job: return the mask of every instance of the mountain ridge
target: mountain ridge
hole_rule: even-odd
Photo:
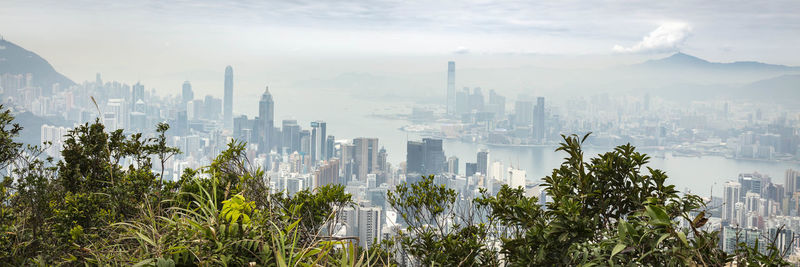
[[[755,61],[737,61],[725,63],[721,62],[713,62],[691,55],[682,52],[678,52],[668,57],[657,59],[648,60],[644,62],[632,65],[633,67],[655,68],[674,68],[674,67],[724,70],[755,71],[800,71],[800,67],[766,63]]]
[[[45,88],[57,83],[63,86],[71,86],[76,84],[71,79],[60,73],[46,60],[37,54],[20,46],[0,37],[0,74],[8,73],[15,74],[24,74],[31,73],[33,76],[33,81],[34,85]]]

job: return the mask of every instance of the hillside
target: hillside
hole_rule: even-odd
[[[54,67],[46,60],[34,53],[4,39],[0,39],[0,74],[8,73],[19,74],[32,73],[34,78],[34,85],[41,87],[49,87],[56,83],[66,86],[70,86],[75,84],[73,81],[56,71]]]

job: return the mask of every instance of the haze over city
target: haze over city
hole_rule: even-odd
[[[286,203],[311,196],[334,197],[305,208],[314,212],[313,218],[332,216],[318,224],[302,225],[306,247],[323,244],[323,240],[354,240],[352,245],[372,249],[389,240],[412,242],[432,225],[449,230],[490,218],[503,218],[502,197],[531,204],[520,208],[535,218],[522,218],[512,234],[518,237],[553,231],[561,222],[556,215],[575,193],[587,211],[605,205],[617,214],[599,212],[596,217],[606,221],[585,237],[593,247],[606,241],[594,237],[616,235],[624,219],[657,224],[641,226],[653,230],[668,224],[669,232],[652,247],[667,251],[715,250],[677,265],[706,261],[703,255],[727,254],[711,264],[751,258],[741,252],[756,241],[774,244],[776,249],[761,247],[759,253],[777,253],[782,263],[800,263],[800,4],[795,1],[4,1],[0,3],[0,170],[7,178],[0,196],[0,211],[22,209],[19,214],[42,214],[46,217],[9,220],[67,231],[58,240],[36,241],[43,246],[23,251],[53,251],[44,262],[51,262],[57,254],[99,249],[80,243],[75,248],[53,244],[99,241],[89,237],[80,239],[84,232],[117,234],[113,222],[140,220],[141,208],[174,200],[182,205],[181,194],[227,186],[219,214],[230,212],[236,200],[242,213],[262,222],[275,223],[277,217],[303,220]],[[509,225],[486,231],[483,239],[474,243],[504,265],[578,265],[579,259],[541,258],[518,262],[505,239]],[[411,211],[402,202],[416,200],[403,191],[410,184],[449,189],[447,215],[431,215],[430,211]],[[119,199],[85,200],[113,212],[86,215],[83,221],[64,217],[72,196],[99,192]],[[393,265],[423,266],[438,261],[406,244],[383,247]],[[640,253],[623,240],[597,250],[616,262],[637,262],[623,257]],[[103,252],[121,258],[108,261],[126,265],[148,255]],[[53,193],[41,199],[24,202],[29,187]],[[662,215],[652,209],[672,209],[667,203],[682,202],[684,210]],[[646,166],[624,151],[631,148],[648,155]],[[118,130],[129,143],[90,129]],[[274,200],[285,210],[263,216],[253,210],[271,209]],[[486,214],[471,204],[498,201]],[[121,178],[146,188],[125,188],[113,182]],[[184,264],[217,265],[192,255]],[[20,170],[40,170],[36,185],[28,184],[29,173]],[[582,161],[591,174],[581,174],[569,161]],[[237,224],[239,215],[221,215],[219,222]],[[0,220],[0,229],[24,229],[26,227]],[[40,252],[26,254],[15,259],[22,265]],[[639,261],[642,265],[671,265],[671,261]],[[673,187],[659,185],[662,170]],[[534,247],[551,245],[516,240]],[[578,148],[586,157],[566,153]],[[109,142],[98,151],[93,142]],[[558,244],[573,250],[578,243]],[[34,201],[51,204],[29,208]]]

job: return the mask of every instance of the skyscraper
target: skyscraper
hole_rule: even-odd
[[[456,115],[461,115],[465,113],[469,112],[469,99],[470,97],[469,88],[465,87],[462,91],[456,93],[455,100],[455,111]]]
[[[130,103],[135,103],[139,100],[145,100],[144,97],[144,85],[140,84],[140,82],[137,82],[133,87],[131,99]]]
[[[323,164],[318,167],[314,173],[314,187],[320,187],[326,185],[333,184],[337,184],[339,179],[339,167],[340,165],[339,160],[334,158],[333,160],[327,161]]]
[[[741,191],[742,187],[740,183],[731,181],[728,181],[724,186],[724,187],[722,218],[723,221],[731,222],[735,221],[735,204],[739,202],[742,197]]]
[[[184,105],[190,101],[194,99],[194,96],[191,85],[189,81],[185,81],[182,86],[182,97],[183,103]]]
[[[232,103],[233,99],[233,71],[231,66],[227,66],[225,70],[224,87],[224,93],[223,116],[223,121],[225,129],[231,129],[233,126]]]
[[[407,146],[407,150],[406,173],[409,174],[413,173],[427,176],[432,174],[437,175],[446,171],[446,160],[442,146],[442,139],[424,138],[422,142],[414,141],[408,141]]]
[[[785,194],[791,196],[793,193],[798,191],[798,187],[800,187],[800,175],[800,171],[798,171],[791,169],[787,169],[785,173],[785,184],[784,182],[785,190]]]
[[[474,88],[473,89],[473,93],[469,95],[468,102],[468,108],[467,112],[474,111],[480,112],[484,111],[484,99],[481,88],[480,87],[476,87]]]
[[[494,112],[494,117],[500,119],[505,117],[505,97],[497,94],[494,90],[490,90],[489,95],[488,104],[485,111]]]
[[[531,125],[532,120],[531,118],[533,114],[533,106],[532,102],[524,100],[516,100],[514,108],[515,125],[518,127],[523,127]]]
[[[326,128],[326,123],[323,121],[312,121],[310,127],[311,125],[311,156],[312,164],[316,165],[317,162],[321,160],[326,160],[327,149]]]
[[[444,153],[441,139],[425,138],[423,140],[424,146],[423,151],[424,165],[424,173],[427,175],[433,174],[437,175],[445,171],[446,159]]]
[[[482,174],[487,175],[488,175],[489,157],[489,152],[485,150],[484,150],[477,152],[477,171]]]
[[[326,150],[324,157],[326,160],[331,159],[335,157],[335,137],[331,135],[328,135],[325,147],[325,152]]]
[[[452,156],[448,158],[447,163],[447,171],[448,173],[457,174],[459,173],[459,161],[457,157],[453,156]]]
[[[509,186],[512,188],[516,188],[520,187],[525,188],[526,184],[526,171],[518,169],[514,169],[513,167],[509,169]]]
[[[422,142],[414,141],[408,141],[407,144],[406,174],[421,174],[423,170],[423,148],[424,146]]]
[[[533,116],[533,135],[535,139],[541,142],[544,141],[546,129],[545,112],[545,101],[544,97],[537,97],[537,104],[536,104]]]
[[[447,109],[447,114],[456,114],[456,103],[455,80],[455,61],[449,61],[448,64],[447,87],[446,97]]]
[[[271,146],[271,139],[274,128],[274,102],[267,85],[264,93],[263,93],[259,102],[259,115],[257,119],[257,125],[259,136],[258,149],[260,153],[269,153]]]
[[[377,169],[378,159],[377,160],[379,149],[377,138],[364,138],[362,137],[353,139],[353,145],[355,146],[354,157],[355,169],[356,167],[355,175],[359,181],[366,181],[367,175],[370,174],[376,173]]]
[[[381,230],[382,225],[381,220],[381,209],[378,207],[361,207],[358,212],[359,216],[358,221],[359,245],[365,249],[369,249],[373,244],[380,243],[382,239]]]
[[[739,174],[738,181],[741,186],[741,192],[739,202],[745,202],[745,197],[747,193],[755,193],[760,195],[762,187],[764,183],[764,178],[761,174],[757,173],[743,173]]]
[[[289,154],[296,151],[300,151],[300,142],[299,138],[300,128],[296,120],[282,120],[282,145],[284,150]]]

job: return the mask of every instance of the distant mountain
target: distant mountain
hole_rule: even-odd
[[[723,71],[767,71],[771,72],[788,71],[800,71],[800,67],[796,67],[781,65],[769,64],[752,61],[742,61],[727,63],[710,62],[706,60],[690,55],[679,52],[665,58],[652,60],[633,66],[637,67],[655,69],[679,68],[686,69],[699,69]]]
[[[754,82],[746,85],[738,89],[738,95],[747,96],[754,99],[758,99],[767,101],[784,102],[796,104],[800,99],[800,75],[784,75],[773,78]]]
[[[36,145],[41,145],[41,125],[49,125],[67,127],[73,127],[70,123],[59,117],[43,117],[37,116],[30,112],[26,111],[15,114],[15,123],[19,123],[19,125],[23,127],[23,134],[19,136],[17,141],[20,141],[25,144]]]
[[[42,87],[48,87],[58,82],[61,86],[70,86],[75,84],[73,81],[56,71],[53,66],[44,59],[35,53],[21,47],[4,39],[0,39],[0,74],[8,73],[17,74],[33,73],[33,77],[34,85]]]

